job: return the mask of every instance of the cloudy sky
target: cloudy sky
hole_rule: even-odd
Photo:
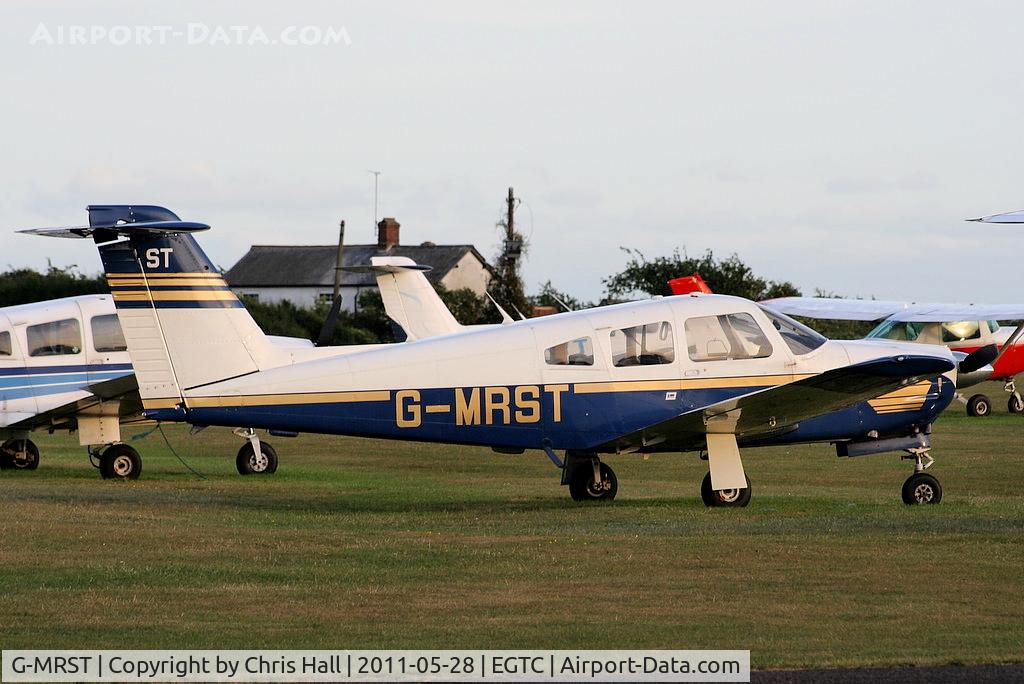
[[[802,288],[898,299],[1009,302],[1024,296],[1017,265],[1024,229],[964,223],[964,218],[1024,207],[1024,43],[1020,36],[1024,5],[1007,2],[430,2],[194,2],[162,3],[5,0],[0,9],[0,217],[9,228],[82,223],[87,203],[154,203],[215,227],[202,239],[214,261],[227,268],[252,244],[331,243],[339,217],[347,218],[349,242],[372,242],[372,168],[381,170],[380,214],[399,218],[405,242],[472,243],[491,256],[499,243],[496,223],[509,185],[524,202],[520,217],[531,242],[525,277],[531,289],[547,279],[578,297],[599,298],[604,277],[622,268],[624,245],[656,257],[677,248],[738,254],[765,277],[791,280]],[[32,238],[0,234],[0,266],[77,265],[88,273],[100,268],[90,244]],[[330,45],[291,45],[305,26],[309,37],[343,28],[345,38]],[[68,33],[76,25],[108,35],[71,46]]]

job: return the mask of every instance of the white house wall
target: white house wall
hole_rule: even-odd
[[[467,252],[440,282],[450,290],[467,288],[482,296],[486,291],[489,284],[489,273],[472,253]]]

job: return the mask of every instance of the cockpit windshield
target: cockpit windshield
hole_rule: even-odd
[[[785,315],[762,306],[762,310],[779,333],[794,355],[800,355],[808,353],[818,348],[826,342],[827,338],[812,329]]]
[[[925,323],[885,320],[865,337],[869,339],[875,338],[880,339],[885,339],[897,341],[915,341],[919,336],[925,327]]]

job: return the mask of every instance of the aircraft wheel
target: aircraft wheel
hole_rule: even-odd
[[[601,461],[599,465],[601,480],[600,484],[595,482],[593,467],[588,463],[584,463],[576,467],[569,484],[570,495],[574,501],[614,500],[617,492],[617,478],[611,467]]]
[[[1015,394],[1010,396],[1008,403],[1008,409],[1011,414],[1019,414],[1024,413],[1024,400],[1018,395]]]
[[[915,473],[906,480],[902,488],[902,499],[905,504],[910,505],[936,504],[940,502],[942,497],[942,489],[937,479],[927,473]]]
[[[983,394],[976,394],[970,398],[967,404],[967,414],[974,417],[982,417],[990,415],[991,411],[991,403],[988,397]]]
[[[30,440],[24,440],[24,449],[25,453],[23,458],[18,458],[18,454],[22,449],[21,440],[9,440],[2,445],[2,451],[0,451],[0,468],[11,469],[36,470],[39,464],[40,456],[37,446]]]
[[[740,489],[712,490],[711,475],[708,471],[701,484],[701,496],[705,505],[709,507],[744,507],[749,504],[752,494],[752,487],[749,477],[746,478],[747,487]]]
[[[236,458],[236,467],[240,475],[261,474],[273,474],[278,469],[278,457],[274,448],[268,443],[260,441],[261,458],[257,458],[251,442],[246,441],[239,451]]]
[[[100,455],[100,471],[103,479],[138,479],[141,473],[142,465],[142,459],[138,452],[132,447],[126,444],[113,444],[105,449]]]

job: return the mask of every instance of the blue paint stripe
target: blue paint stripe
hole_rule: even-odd
[[[174,309],[183,308],[244,308],[244,305],[236,299],[232,300],[221,300],[211,301],[193,300],[171,301],[159,301],[154,303],[149,301],[125,301],[115,302],[115,308],[122,309],[157,308],[170,308]]]
[[[0,376],[25,375],[32,375],[81,372],[130,371],[134,370],[130,363],[114,363],[112,364],[89,364],[67,365],[41,366],[6,368],[0,368]]]
[[[96,371],[87,373],[53,374],[47,374],[16,376],[8,376],[0,379],[0,389],[14,388],[23,386],[93,382],[98,382],[129,374],[124,371]]]

